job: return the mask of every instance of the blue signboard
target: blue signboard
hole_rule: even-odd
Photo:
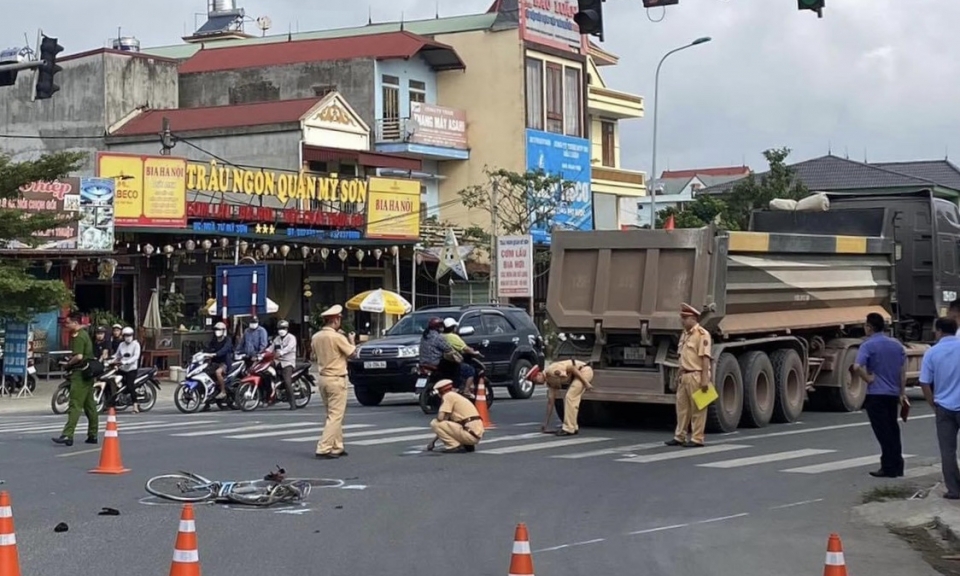
[[[5,327],[5,335],[3,353],[3,376],[15,376],[26,380],[28,367],[28,348],[29,328],[26,323],[12,322],[7,321]]]
[[[218,266],[215,280],[217,297],[218,316],[222,315],[224,302],[223,289],[224,276],[226,272],[227,284],[227,312],[229,316],[242,315],[250,315],[254,307],[253,296],[254,277],[256,277],[256,314],[266,314],[267,310],[266,302],[267,296],[267,265],[256,265]]]
[[[558,176],[564,180],[573,183],[572,187],[566,190],[556,190],[559,197],[555,216],[546,222],[535,225],[531,231],[534,242],[538,244],[550,244],[550,229],[579,230],[593,230],[593,214],[591,180],[590,142],[585,139],[527,129],[526,134],[527,171],[541,170],[548,174]]]

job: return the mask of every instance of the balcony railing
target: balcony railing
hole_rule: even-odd
[[[414,128],[409,118],[389,118],[376,120],[376,129],[375,140],[377,143],[386,142],[409,142]]]

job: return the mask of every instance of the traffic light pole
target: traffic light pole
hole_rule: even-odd
[[[0,64],[0,72],[7,72],[41,68],[40,67],[45,63],[43,61],[37,60],[28,62],[5,64]]]

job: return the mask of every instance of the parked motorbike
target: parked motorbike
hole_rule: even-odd
[[[108,361],[104,366],[105,370],[94,382],[94,388],[93,392],[98,412],[104,412],[108,404],[107,400],[112,399],[116,411],[122,411],[133,405],[123,389],[122,376],[117,365]],[[159,381],[156,377],[157,371],[156,367],[138,368],[135,382],[137,399],[141,412],[148,412],[155,406],[160,386]],[[71,383],[68,376],[57,388],[52,395],[51,402],[52,411],[56,414],[64,414],[69,407]]]
[[[443,400],[437,395],[432,393],[437,381],[442,380],[442,374],[435,368],[429,366],[419,365],[420,376],[414,389],[418,395],[420,409],[427,415],[436,415]],[[486,374],[485,366],[476,358],[482,355],[472,358],[464,358],[464,362],[468,362],[474,367],[476,374],[471,392],[474,397],[469,399],[475,404],[475,397],[479,388],[479,383],[482,379],[485,386],[485,393],[488,409],[493,406],[494,398],[494,393]]]
[[[265,352],[259,356],[247,374],[241,379],[236,391],[234,402],[243,411],[248,412],[256,409],[263,404],[269,405],[289,402],[283,382],[275,363],[275,352]],[[293,392],[295,396],[294,402],[297,408],[304,408],[309,404],[315,383],[313,377],[309,372],[311,364],[298,362],[291,376]]]
[[[245,355],[235,353],[233,362],[226,368],[224,376],[227,394],[226,398],[216,399],[220,389],[214,378],[207,373],[210,361],[215,355],[204,352],[198,352],[192,357],[183,382],[179,383],[174,393],[174,402],[177,409],[183,413],[194,413],[202,410],[209,410],[211,403],[216,403],[221,410],[234,407],[233,400],[236,385],[246,370]]]

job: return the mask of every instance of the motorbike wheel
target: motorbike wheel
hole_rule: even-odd
[[[485,380],[484,383],[487,406],[488,410],[491,408],[494,402],[494,389],[490,385],[488,380]],[[476,390],[479,391],[479,386],[475,386]]]
[[[298,409],[305,408],[310,402],[312,395],[312,387],[309,381],[303,378],[294,382],[293,385],[295,397],[295,404]]]
[[[424,414],[430,415],[434,415],[438,413],[441,402],[440,398],[433,394],[432,394],[435,384],[434,382],[428,382],[420,393],[419,400],[419,405]]]
[[[70,382],[62,382],[54,392],[51,398],[51,408],[54,414],[60,415],[65,413],[69,409],[70,394],[69,392]]]
[[[143,392],[142,395],[138,395],[139,405],[141,412],[148,412],[155,406],[157,399],[157,390],[151,383],[145,382],[141,387]]]
[[[27,386],[28,390],[32,393],[36,391],[37,381],[36,376],[32,375],[28,375],[27,382]]]
[[[100,414],[107,410],[106,403],[107,392],[104,392],[96,399],[97,409]],[[124,410],[127,406],[115,406],[115,411],[120,411]]]
[[[181,412],[187,414],[196,413],[202,407],[204,392],[198,387],[192,390],[185,385],[185,383],[179,383],[174,392],[174,402],[177,409]]]
[[[261,403],[259,391],[253,383],[247,382],[240,385],[237,389],[234,402],[242,411],[249,412],[257,409]]]

